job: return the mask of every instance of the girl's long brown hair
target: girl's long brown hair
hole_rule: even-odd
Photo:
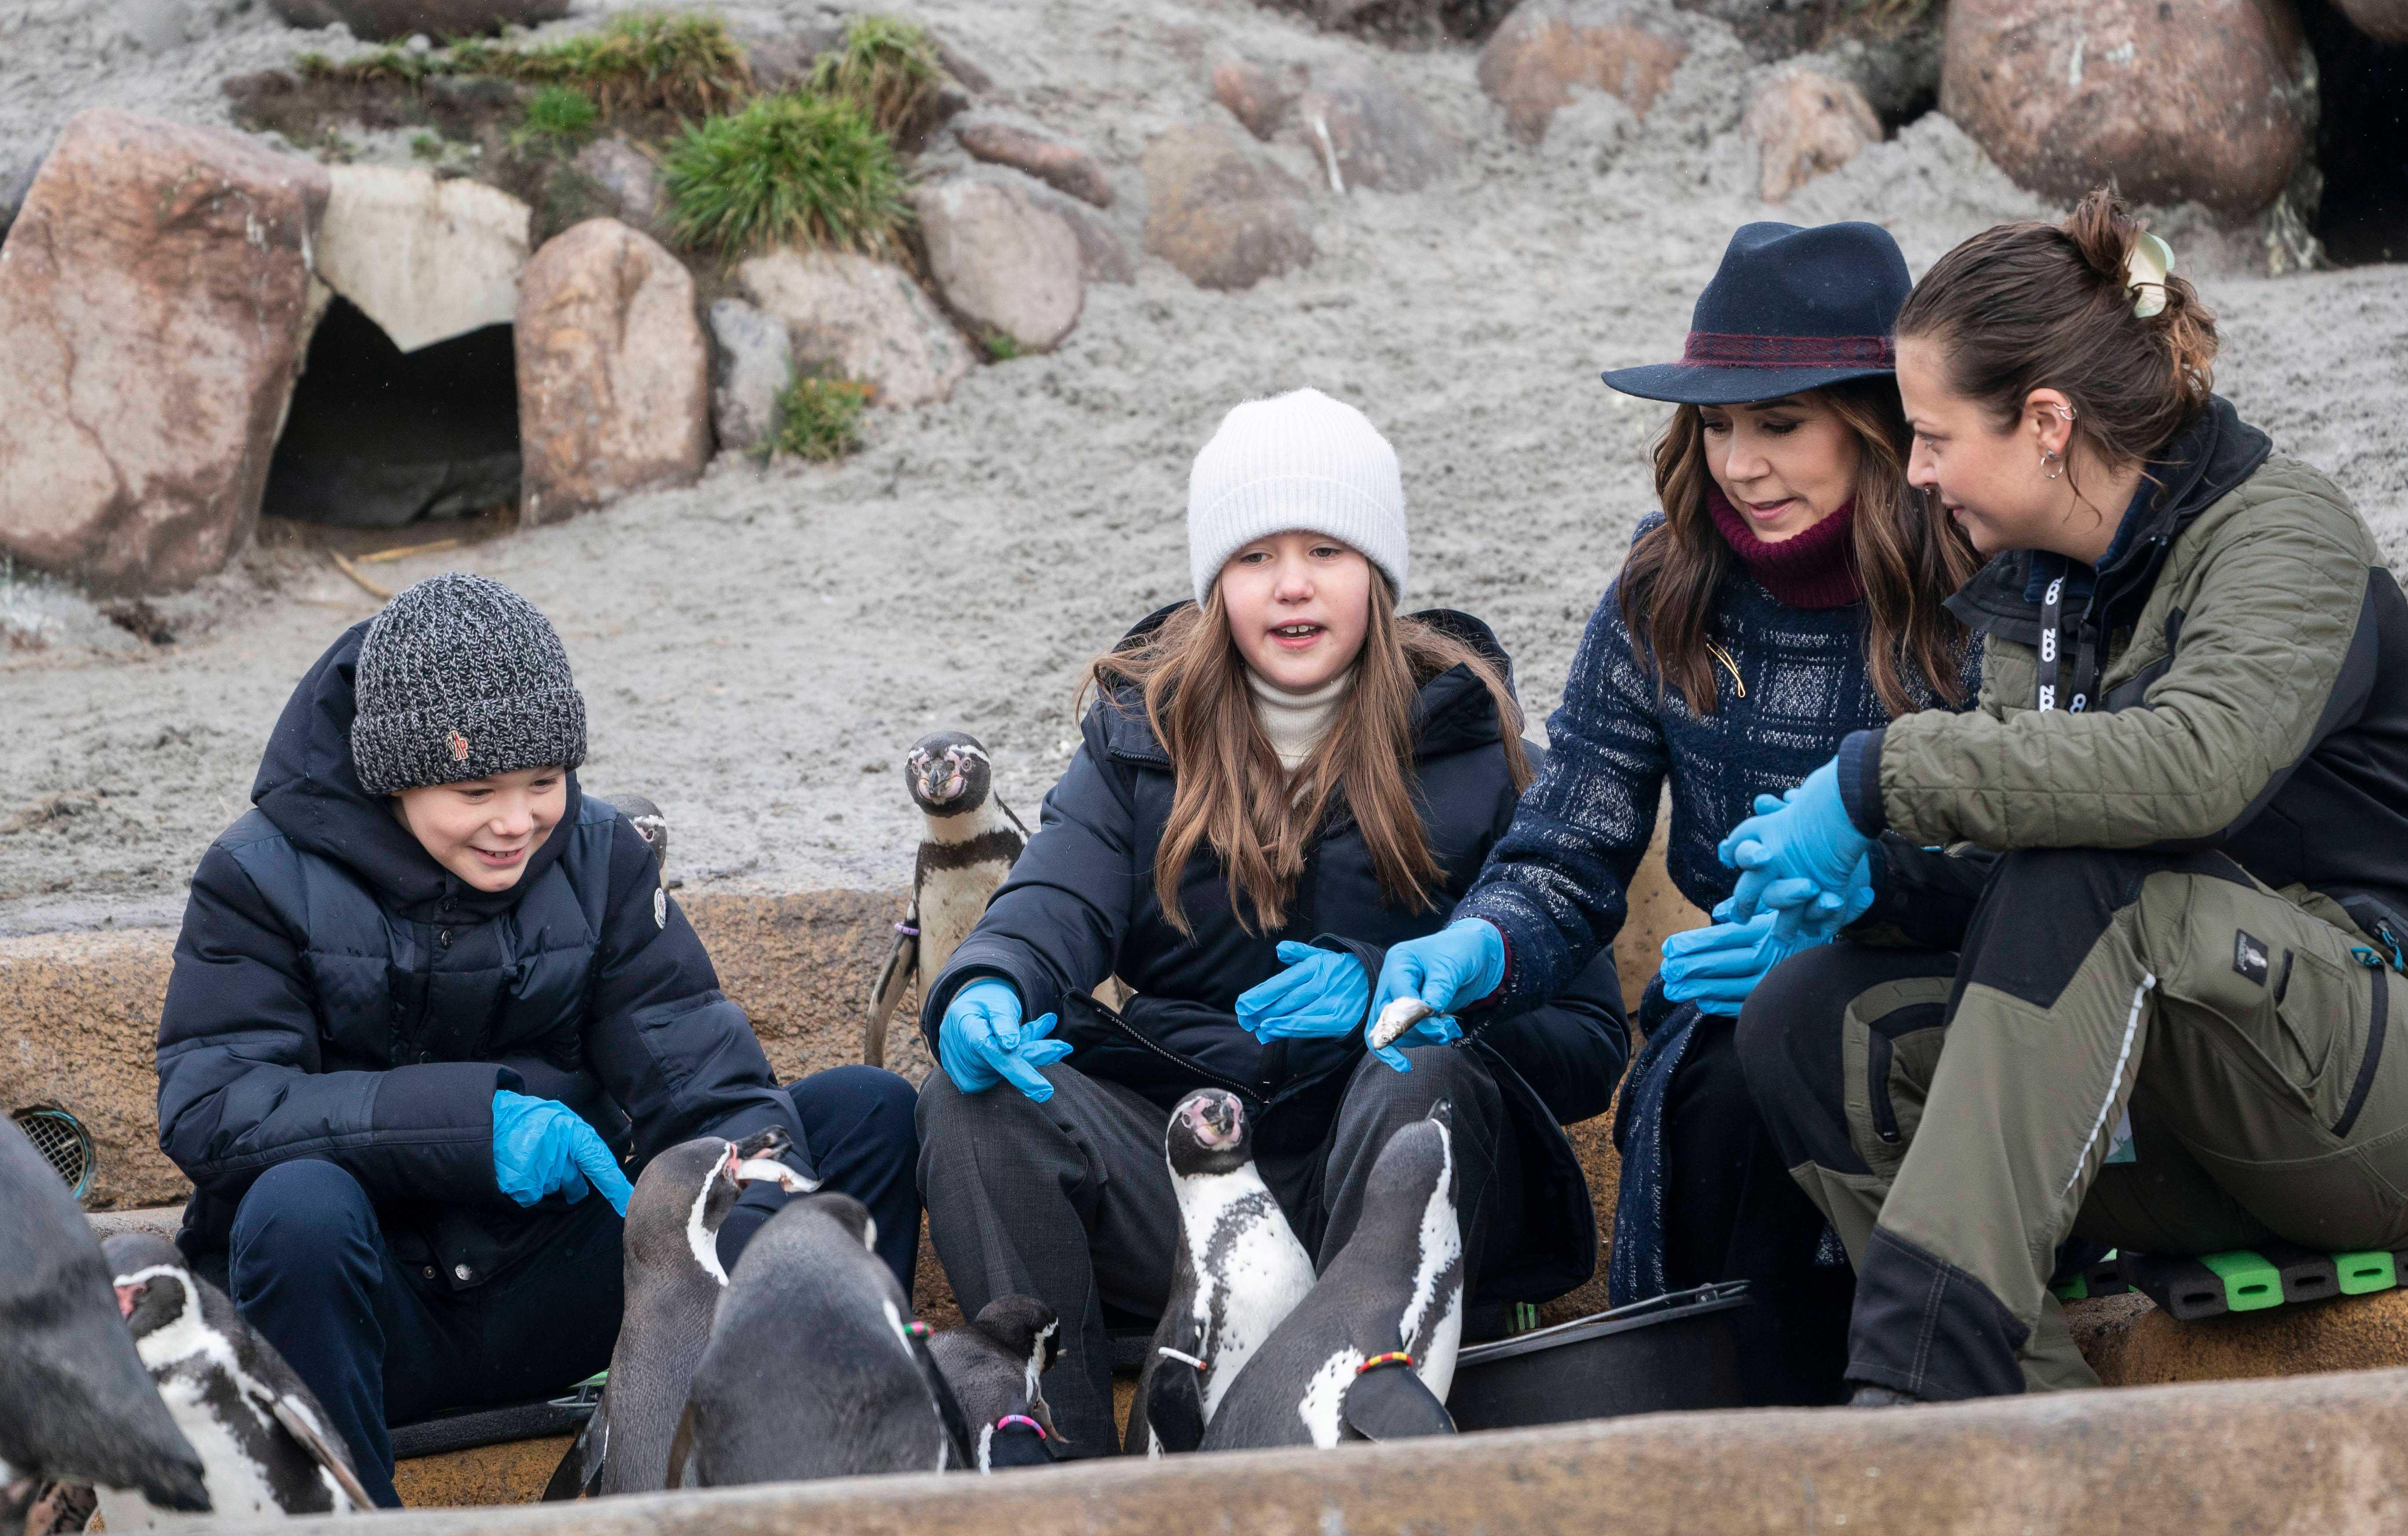
[[[1980,557],[1953,520],[1931,513],[1905,479],[1911,438],[1892,379],[1883,376],[1835,384],[1802,396],[1828,407],[1860,439],[1852,528],[1853,555],[1869,618],[1866,644],[1869,679],[1892,716],[1912,712],[1933,698],[1954,705],[1962,700],[1962,628],[1942,605],[1980,567]],[[1665,522],[1636,541],[1619,575],[1620,608],[1638,652],[1698,715],[1711,714],[1718,702],[1711,644],[1714,592],[1737,557],[1711,519],[1702,411],[1693,405],[1679,405],[1655,450],[1656,486]]]
[[[1467,668],[1486,687],[1497,711],[1508,768],[1517,794],[1533,776],[1520,740],[1522,714],[1498,666],[1465,641],[1426,621],[1398,615],[1385,581],[1370,582],[1369,623],[1354,682],[1328,732],[1291,779],[1260,726],[1217,583],[1201,610],[1183,606],[1139,640],[1095,659],[1087,679],[1111,707],[1124,707],[1125,690],[1138,690],[1147,722],[1173,764],[1174,798],[1153,866],[1155,894],[1168,919],[1182,934],[1193,934],[1177,889],[1189,859],[1208,846],[1226,869],[1239,922],[1250,931],[1280,929],[1307,854],[1330,811],[1342,800],[1361,829],[1385,901],[1400,910],[1425,910],[1443,871],[1429,849],[1417,803],[1412,733],[1415,700],[1424,684],[1454,667]]]

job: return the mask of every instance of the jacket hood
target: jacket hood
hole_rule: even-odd
[[[355,871],[388,908],[408,915],[450,903],[452,911],[487,915],[512,908],[540,874],[557,861],[579,819],[582,795],[575,772],[568,774],[566,805],[560,823],[531,856],[519,881],[506,892],[480,892],[437,864],[396,816],[389,798],[370,796],[359,782],[351,752],[356,660],[370,622],[364,621],[346,631],[300,680],[271,733],[251,794],[254,805],[295,845]]]
[[[1492,745],[1502,739],[1501,725],[1487,689],[1468,668],[1457,666],[1425,682],[1417,696],[1413,723],[1414,755],[1419,759]],[[1095,708],[1101,711],[1108,742],[1115,756],[1168,766],[1168,756],[1154,736],[1135,689],[1118,688]],[[1404,616],[1444,631],[1499,667],[1509,692],[1516,696],[1512,660],[1487,624],[1474,616],[1454,610],[1429,609]],[[1157,610],[1132,625],[1113,649],[1127,650],[1152,634],[1179,610],[1196,607],[1192,601],[1181,601]]]
[[[2249,479],[2272,453],[2272,440],[2263,431],[2242,420],[2229,400],[2215,395],[2195,421],[2145,467],[2159,487],[2122,540],[2123,553],[2099,572],[2099,600],[2106,612],[2128,595],[2145,594],[2153,584],[2172,542],[2191,521]],[[2002,554],[1985,565],[1946,605],[1970,629],[2036,646],[2039,605],[2027,597],[2034,551],[2016,551]]]

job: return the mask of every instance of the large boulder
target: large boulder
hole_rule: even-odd
[[[1760,194],[1767,203],[1781,203],[1804,181],[1847,164],[1866,146],[1882,140],[1881,122],[1870,103],[1855,85],[1800,65],[1782,70],[1759,89],[1742,122],[1742,136],[1758,147],[1760,157]]]
[[[342,22],[358,37],[372,40],[400,39],[416,33],[437,38],[490,33],[508,25],[530,25],[565,17],[569,12],[569,0],[268,0],[269,9],[291,25],[311,29]]]
[[[2337,7],[2359,31],[2381,43],[2408,43],[2408,0],[2336,0]]]
[[[1310,263],[1317,251],[1303,220],[1304,190],[1294,179],[1220,122],[1201,122],[1176,125],[1151,143],[1140,163],[1148,201],[1143,245],[1206,289],[1237,290]]]
[[[2112,179],[2128,197],[2157,203],[2195,200],[2227,215],[2246,215],[2267,205],[2288,184],[2311,144],[2314,92],[2299,72],[2305,51],[2290,10],[2256,0],[2197,0],[2176,7],[2151,0],[1951,0],[1941,106],[2017,183],[2049,197],[2070,200]]]
[[[1415,191],[1454,166],[1457,147],[1425,107],[1375,70],[1359,63],[1313,69],[1310,86],[1295,102],[1296,117],[1310,148],[1328,165],[1333,163],[1343,187]]]
[[[976,121],[954,124],[953,134],[966,151],[975,159],[1013,167],[1102,209],[1111,207],[1114,192],[1100,165],[1085,149],[1014,124],[992,121]]]
[[[1125,242],[1112,223],[1091,205],[1061,194],[1050,186],[1023,178],[1014,184],[1036,207],[1054,213],[1072,230],[1079,246],[1082,280],[1087,283],[1108,282],[1125,284],[1135,281],[1136,265]]]
[[[713,423],[721,448],[745,452],[763,445],[774,429],[778,399],[792,383],[795,369],[791,338],[784,325],[752,305],[737,299],[720,299],[710,307],[709,321],[715,347],[713,372]]]
[[[1686,53],[1685,44],[1658,33],[1640,0],[1523,0],[1499,26],[1482,50],[1476,72],[1481,86],[1503,108],[1509,130],[1527,143],[1542,140],[1555,112],[1566,104],[1575,87],[1601,91],[1620,98],[1643,119]]]
[[[309,305],[309,243],[329,194],[325,168],[230,132],[167,122],[103,108],[73,118],[34,181],[0,254],[0,552],[107,595],[178,589],[222,567],[253,528],[278,429],[301,358]]]
[[[408,352],[489,325],[511,323],[516,311],[519,280],[528,257],[531,211],[526,204],[495,188],[464,178],[438,179],[426,168],[337,165],[329,169],[331,193],[316,249],[318,277],[376,322],[402,352]]]
[[[1013,186],[996,181],[957,179],[916,188],[912,195],[933,277],[945,301],[975,335],[1007,337],[1021,351],[1050,352],[1075,325],[1083,304],[1084,291],[1080,239],[1068,224]]]
[[[972,357],[961,336],[908,274],[891,264],[842,252],[781,251],[746,260],[736,272],[739,286],[752,302],[788,328],[798,366],[868,384],[878,403],[910,406],[944,400],[971,366]]]
[[[522,516],[530,525],[555,522],[638,489],[697,479],[710,452],[709,354],[695,311],[694,280],[685,267],[657,242],[614,220],[595,219],[576,225],[544,244],[527,264],[516,319],[515,340],[523,467]]]

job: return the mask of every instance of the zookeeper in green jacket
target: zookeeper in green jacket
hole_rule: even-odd
[[[1850,932],[1920,941],[1907,949],[1843,939],[1783,960],[1747,998],[1738,1037],[1746,1078],[1794,1175],[1834,1223],[1858,1271],[1846,1371],[1860,1405],[2093,1384],[2046,1286],[2068,1239],[2184,1256],[2286,1240],[2329,1252],[2408,1245],[2408,1041],[2401,1039],[2408,906],[2408,606],[2364,521],[2323,474],[2285,456],[2210,390],[2215,326],[2165,248],[2101,191],[2062,223],[1994,227],[1942,259],[1914,289],[1897,321],[1899,387],[1915,436],[1910,476],[1991,560],[1950,605],[1985,640],[1982,696],[1973,712],[1922,711],[1848,738],[1834,761],[1731,831],[1721,852],[1742,871],[1723,955],[1738,975],[1781,949],[1747,920],[1814,890],[1868,912]]]

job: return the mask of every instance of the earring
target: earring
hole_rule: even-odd
[[[2043,450],[2041,461],[2045,465],[2059,459],[2058,454],[2053,451]],[[2055,481],[2061,477],[2063,467],[2060,461],[2057,468],[2047,473],[2044,478]]]

